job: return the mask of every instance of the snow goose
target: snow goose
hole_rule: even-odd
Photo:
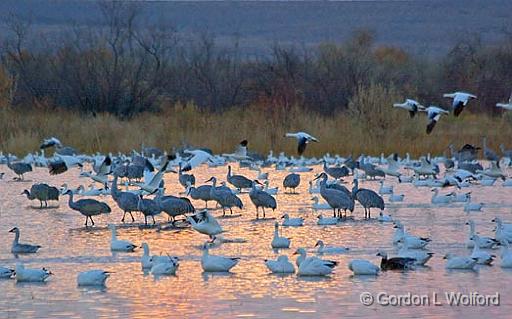
[[[497,226],[498,227],[503,230],[507,232],[512,232],[512,224],[510,223],[504,223],[501,218],[497,217],[496,217],[491,221],[494,222],[495,222]]]
[[[472,239],[474,243],[473,252],[472,250],[471,258],[476,258],[477,260],[477,264],[479,264],[490,265],[493,261],[496,255],[492,255],[484,251],[480,250],[479,244],[478,244],[480,240],[479,236],[475,234],[476,235],[473,235]]]
[[[464,212],[481,211],[484,205],[484,203],[472,203],[470,198],[469,200],[464,206]]]
[[[400,221],[395,221],[394,227],[396,230],[393,239],[393,243],[396,244],[401,243],[412,249],[421,249],[425,247],[431,240],[429,238],[421,237],[414,236],[406,233],[404,225],[399,222]]]
[[[19,243],[20,234],[20,230],[16,227],[14,227],[8,232],[15,233],[15,237],[12,244],[11,248],[11,252],[14,254],[32,253],[36,253],[41,246],[39,245],[23,244]]]
[[[421,111],[425,109],[425,107],[415,100],[411,99],[406,99],[405,102],[401,103],[395,103],[394,102],[393,107],[397,108],[401,108],[407,110],[409,113],[411,118],[413,118],[418,111]]]
[[[381,180],[380,182],[380,186],[378,192],[379,194],[384,195],[392,194],[393,192],[393,186],[389,185],[390,186],[384,185],[384,180]]]
[[[443,97],[452,99],[452,108],[456,117],[461,113],[464,108],[468,103],[471,99],[476,99],[477,97],[476,96],[469,93],[463,92],[457,91],[459,92],[449,93],[443,94]]]
[[[202,210],[193,215],[188,216],[187,219],[191,224],[192,228],[200,233],[204,234],[209,236],[212,241],[215,239],[215,236],[223,232],[222,228],[215,217],[206,210]]]
[[[430,106],[424,110],[427,114],[428,122],[426,129],[426,133],[429,134],[432,132],[435,126],[439,120],[442,114],[448,114],[449,112],[439,107],[435,106]]]
[[[340,254],[345,253],[349,251],[349,247],[337,247],[333,246],[327,247],[322,240],[318,240],[316,244],[315,243],[315,247],[318,247],[317,252],[317,254]]]
[[[503,268],[512,268],[512,251],[510,251],[509,247],[509,243],[506,239],[500,242],[502,247],[501,250],[501,255],[500,253],[501,262],[500,266]]]
[[[501,108],[505,110],[512,110],[512,94],[511,94],[508,100],[508,103],[498,103],[497,102],[496,107]]]
[[[264,181],[264,186],[263,191],[271,195],[276,195],[278,192],[279,187],[269,188],[269,181],[267,180]]]
[[[280,223],[276,222],[275,223],[274,235],[271,244],[272,248],[276,249],[279,248],[289,248],[291,242],[289,238],[279,236],[279,224]]]
[[[0,279],[7,279],[12,278],[15,274],[15,270],[13,269],[8,268],[0,266]]]
[[[161,262],[153,263],[153,264],[150,271],[154,276],[167,275],[175,275],[178,267],[179,267],[179,262],[175,259],[171,258],[170,257],[169,262]]]
[[[201,260],[201,264],[203,271],[208,272],[229,272],[231,268],[237,265],[240,259],[241,258],[235,257],[226,257],[220,256],[210,255],[208,245],[203,245],[203,254]]]
[[[477,258],[473,258],[469,256],[457,256],[450,253],[448,254],[447,254],[442,258],[446,260],[445,268],[448,269],[474,269],[474,267],[477,263],[478,259]]]
[[[196,167],[197,167],[206,162],[210,162],[214,160],[214,157],[209,153],[205,151],[198,149],[194,150],[184,150],[184,153],[190,154],[193,156],[185,162],[182,166],[182,171],[188,171]]]
[[[320,186],[316,184],[317,185],[313,185],[313,181],[308,181],[309,185],[308,190],[310,194],[319,194],[320,192]]]
[[[380,272],[380,268],[369,261],[360,259],[356,259],[351,261],[348,265],[348,269],[352,271],[354,275],[376,275]]]
[[[19,282],[44,282],[52,273],[46,269],[45,268],[39,269],[30,269],[26,268],[21,264],[17,264],[15,268],[16,277],[16,281]]]
[[[319,203],[320,200],[319,200],[318,196],[315,196],[310,199],[314,202],[313,203],[312,206],[313,210],[330,210],[331,208],[328,203]]]
[[[409,248],[403,239],[402,239],[398,242],[403,245],[402,246],[399,250],[397,255],[400,257],[404,257],[411,258],[415,259],[415,265],[419,265],[422,266],[426,264],[432,257],[435,253],[424,251],[426,250],[411,249]]]
[[[390,192],[389,201],[392,202],[403,202],[404,200],[405,195],[403,194],[395,194],[392,192],[391,194]]]
[[[296,133],[287,133],[286,132],[285,137],[296,138],[298,145],[297,151],[299,156],[303,154],[305,150],[308,143],[313,142],[320,142],[316,138],[307,133],[303,132],[298,132]]]
[[[286,213],[280,218],[284,219],[282,223],[282,226],[293,226],[297,227],[299,226],[303,226],[304,220],[304,219],[300,217],[298,218],[290,218],[288,214]]]
[[[151,269],[153,265],[160,263],[171,263],[175,264],[179,261],[178,257],[166,256],[161,256],[155,255],[151,256],[150,253],[149,247],[147,243],[142,243],[141,248],[143,248],[144,252],[142,257],[141,258],[141,263],[142,269]]]
[[[269,260],[265,259],[265,264],[269,270],[273,273],[294,273],[295,271],[293,264],[291,263],[286,255],[281,255],[279,256],[278,256],[277,260]]]
[[[402,270],[409,269],[415,264],[416,260],[416,259],[408,257],[396,257],[390,258],[388,259],[387,253],[383,251],[379,251],[376,256],[380,256],[381,258],[381,262],[380,266],[382,270]]]
[[[498,245],[498,241],[492,238],[483,236],[478,236],[478,240],[473,237],[478,233],[475,230],[475,224],[473,220],[469,220],[464,224],[469,225],[469,230],[468,239],[466,242],[466,247],[469,248],[473,248],[475,243],[475,240],[477,240],[478,246],[481,248],[494,248],[494,246]]]
[[[117,237],[115,225],[110,224],[109,227],[111,231],[112,235],[111,240],[111,246],[110,244],[111,251],[116,252],[133,252],[136,247],[136,245],[135,245],[129,241],[125,240],[118,240]]]
[[[341,220],[337,217],[323,217],[323,215],[321,214],[316,217],[318,218],[317,225],[327,226],[328,225],[335,225]]]
[[[465,203],[470,201],[471,199],[471,192],[465,192],[467,193],[459,194],[454,193],[452,198],[452,202],[461,202]]]
[[[324,276],[328,275],[332,273],[332,269],[337,265],[337,262],[328,260],[324,260],[317,257],[308,257],[304,248],[300,248],[293,254],[299,254],[296,263],[298,267],[298,275],[305,276]]]
[[[438,195],[439,191],[437,188],[432,190],[434,193],[431,199],[431,203],[434,204],[448,204],[452,202],[454,195],[453,197],[453,193]]]
[[[381,222],[393,222],[393,219],[391,215],[387,215],[385,214],[381,211],[380,213],[379,211],[378,221]]]
[[[78,274],[77,278],[77,282],[78,286],[105,286],[105,283],[110,273],[106,271],[100,270],[90,270],[88,271],[82,272]]]

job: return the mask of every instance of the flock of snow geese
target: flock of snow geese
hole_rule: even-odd
[[[244,190],[255,207],[255,220],[274,221],[274,234],[269,246],[276,250],[290,248],[292,240],[280,234],[280,227],[302,227],[305,219],[283,214],[279,223],[272,214],[278,206],[275,195],[280,191],[278,187],[269,188],[268,177],[270,167],[289,172],[282,184],[285,192],[295,193],[301,182],[301,172],[311,172],[313,165],[323,164],[323,171],[309,182],[308,192],[312,195],[311,209],[318,213],[317,224],[323,226],[337,225],[353,218],[358,209],[365,220],[394,224],[395,231],[391,242],[399,248],[397,255],[389,258],[386,251],[377,251],[382,260],[379,266],[366,259],[353,259],[347,266],[354,275],[377,275],[384,270],[413,270],[426,264],[434,255],[426,249],[433,239],[415,235],[400,221],[385,213],[384,195],[389,203],[405,201],[405,194],[395,194],[392,185],[386,185],[386,178],[395,178],[401,183],[411,183],[415,186],[433,190],[431,205],[442,205],[461,201],[467,214],[482,210],[485,204],[471,202],[471,192],[459,191],[472,185],[493,186],[498,179],[504,188],[512,185],[502,167],[510,165],[512,153],[501,146],[501,156],[488,147],[484,138],[482,148],[468,144],[457,150],[451,145],[451,156],[411,158],[400,158],[395,154],[385,157],[361,156],[357,158],[326,155],[321,159],[303,157],[307,144],[320,141],[306,132],[299,132],[284,135],[297,140],[299,158],[270,154],[266,157],[248,151],[248,140],[243,140],[232,154],[215,155],[208,149],[191,147],[173,151],[172,155],[151,147],[143,147],[141,154],[134,151],[129,155],[80,155],[73,147],[65,146],[55,137],[43,140],[40,151],[19,159],[12,155],[0,155],[0,164],[5,164],[12,171],[14,180],[21,180],[32,171],[32,167],[47,167],[52,175],[72,170],[93,182],[89,188],[83,186],[73,189],[64,184],[59,188],[43,183],[34,184],[22,193],[30,200],[38,200],[40,207],[47,206],[49,201],[58,201],[60,196],[67,195],[69,208],[85,216],[85,227],[94,227],[94,216],[111,213],[113,209],[106,203],[93,198],[97,196],[111,196],[122,214],[122,222],[135,221],[134,213],[140,213],[144,218],[144,227],[164,228],[189,227],[210,239],[202,245],[201,268],[206,272],[228,272],[239,263],[240,258],[209,254],[211,247],[230,240],[218,235],[225,232],[219,220],[208,207],[209,202],[216,203],[224,216],[244,207],[240,195]],[[478,236],[475,223],[470,219],[466,224],[469,228],[466,246],[472,249],[472,254],[457,256],[446,253],[446,269],[473,269],[477,264],[489,265],[496,259],[491,250],[501,248],[501,267],[512,267],[512,252],[508,249],[512,238],[512,225],[495,217],[496,228],[495,237]],[[309,256],[304,248],[296,249],[296,268],[287,255],[279,255],[276,260],[264,260],[271,273],[296,273],[301,276],[325,276],[331,274],[338,263],[321,257],[328,254],[344,254],[351,248],[325,245],[320,239],[316,244],[317,256]],[[174,275],[179,268],[179,258],[172,256],[151,255],[148,243],[137,244],[118,238],[115,225],[111,225],[111,252],[133,252],[137,248],[142,247],[141,268],[155,275]],[[18,281],[45,281],[52,273],[47,269],[29,269],[19,262],[14,268],[0,267],[0,278],[14,278]],[[196,178],[189,172],[202,165],[212,167],[227,166],[226,182],[219,182],[215,176],[202,185],[197,185]],[[78,285],[103,285],[111,273],[98,269],[79,273],[77,280]],[[20,228],[14,227],[9,231],[15,235],[11,250],[13,254],[36,254],[41,247],[36,245],[20,243]],[[397,106],[408,109],[413,116],[416,111],[427,111],[432,122],[429,126],[431,130],[441,114],[434,107],[424,108],[414,101],[409,100]],[[186,196],[165,195],[164,176],[175,172]],[[459,114],[473,95],[457,92],[446,96],[453,98],[455,115]],[[236,174],[231,166],[234,162],[258,172],[256,179]],[[359,179],[380,179],[378,191],[359,187]],[[165,214],[168,222],[156,225],[155,216]],[[44,150],[54,147],[56,151],[52,157],[45,157]],[[203,201],[206,208],[199,210],[192,204]],[[478,160],[481,149],[483,154],[485,168]],[[371,215],[371,209],[380,211],[376,218]],[[442,188],[449,188],[454,191],[439,193]],[[349,177],[352,181],[352,189],[347,187]],[[85,171],[83,167],[92,167],[92,172]],[[321,213],[332,211],[332,217]]]

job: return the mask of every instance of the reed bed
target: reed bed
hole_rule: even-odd
[[[43,138],[53,136],[59,137],[64,144],[73,146],[85,153],[106,152],[128,152],[134,149],[139,150],[142,145],[159,147],[168,151],[183,145],[191,145],[209,147],[216,153],[231,152],[240,140],[248,138],[250,150],[265,154],[271,151],[295,154],[296,141],[283,137],[287,131],[307,131],[319,138],[320,142],[311,144],[305,153],[310,156],[320,156],[326,153],[347,155],[393,153],[417,155],[426,153],[439,154],[448,153],[448,146],[451,142],[457,147],[465,143],[480,144],[482,136],[487,136],[491,147],[497,148],[502,143],[511,148],[512,117],[507,114],[500,117],[464,112],[458,119],[451,116],[443,117],[431,135],[425,135],[426,118],[423,113],[411,119],[405,111],[391,108],[389,103],[383,103],[371,116],[356,112],[349,106],[348,111],[325,116],[305,111],[298,107],[292,107],[287,109],[258,106],[231,109],[222,113],[203,112],[193,105],[181,105],[167,106],[162,112],[142,114],[129,120],[121,120],[107,113],[88,116],[71,111],[44,109],[21,110],[9,107],[0,108],[0,151],[21,155],[37,150]]]

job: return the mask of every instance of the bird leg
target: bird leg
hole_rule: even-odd
[[[371,208],[368,208],[368,219],[371,219]]]
[[[129,211],[129,213],[132,219],[132,223],[133,222],[135,221],[131,211]]]
[[[232,215],[233,214],[232,209],[230,206],[230,214]]]
[[[223,216],[225,216],[225,208],[226,207],[222,206],[223,212]]]
[[[85,227],[88,227],[88,216],[86,216]]]
[[[92,218],[92,216],[89,216],[90,219],[92,223],[92,226],[96,225],[95,224]]]
[[[265,216],[265,212],[264,207],[262,207],[263,213],[263,218],[267,217]]]
[[[259,214],[258,207],[256,207],[256,215],[257,213],[256,219],[259,219]]]
[[[336,210],[337,209],[333,208],[333,217],[336,217]]]

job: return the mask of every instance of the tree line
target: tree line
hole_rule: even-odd
[[[414,98],[426,104],[447,105],[441,93],[458,90],[468,91],[479,97],[470,109],[477,112],[497,112],[494,103],[508,99],[512,88],[512,32],[503,31],[503,41],[491,45],[483,43],[475,36],[460,40],[445,56],[429,58],[410,54],[398,47],[377,44],[373,33],[366,30],[356,30],[350,39],[341,44],[327,43],[311,48],[276,44],[270,48],[268,56],[248,57],[242,54],[236,41],[230,46],[221,46],[216,43],[215,36],[206,32],[199,34],[183,34],[172,26],[159,22],[141,27],[141,14],[136,6],[120,2],[99,2],[103,21],[98,28],[74,26],[50,37],[35,31],[27,19],[11,16],[4,21],[6,28],[0,51],[0,102],[5,105],[24,107],[49,107],[69,109],[87,113],[107,112],[122,118],[129,118],[146,111],[157,111],[169,105],[192,103],[204,111],[221,112],[230,108],[258,105],[278,114],[298,105],[305,110],[327,115],[337,112],[360,114],[368,111],[360,95],[376,87],[392,91],[393,95]]]

